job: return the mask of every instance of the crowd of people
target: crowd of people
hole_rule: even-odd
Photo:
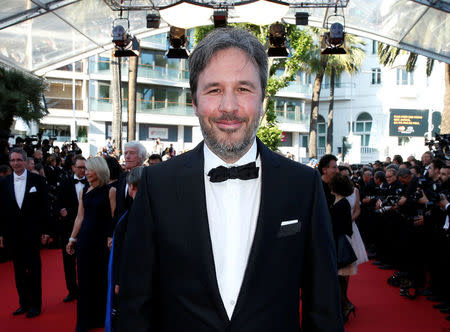
[[[12,314],[32,318],[41,314],[42,297],[40,247],[50,242],[61,249],[68,295],[62,301],[77,301],[76,332],[104,326],[106,331],[249,331],[298,331],[300,323],[305,331],[343,331],[345,322],[358,306],[348,298],[349,278],[357,273],[358,265],[375,257],[380,268],[397,270],[387,282],[400,288],[400,295],[413,299],[420,294],[441,302],[435,306],[446,314],[450,311],[449,282],[449,161],[443,153],[426,152],[418,162],[412,156],[404,163],[401,156],[371,165],[340,165],[334,155],[324,155],[317,165],[318,171],[272,152],[256,136],[262,113],[268,66],[266,51],[257,38],[242,29],[214,29],[197,45],[189,58],[190,84],[195,112],[199,119],[204,140],[192,150],[177,156],[173,146],[164,148],[160,139],[156,140],[150,158],[141,142],[131,141],[124,145],[123,162],[110,139],[98,155],[85,159],[75,142],[56,149],[50,141],[17,140],[15,147],[1,146],[0,187],[0,246],[3,255],[12,258],[20,306]]]
[[[137,184],[136,175],[131,185],[127,181],[127,175],[135,168],[139,169],[145,164],[152,165],[162,162],[162,156],[154,153],[148,157],[146,149],[141,143],[134,141],[124,144],[124,166],[120,164],[114,153],[85,159],[77,145],[73,143],[60,149],[47,141],[37,141],[34,145],[30,139],[22,140],[17,138],[16,145],[2,150],[6,155],[1,158],[9,163],[0,165],[0,258],[2,262],[13,259],[16,285],[19,297],[19,308],[12,314],[17,315],[25,314],[29,319],[38,316],[41,312],[42,299],[40,250],[43,245],[52,248],[62,248],[62,257],[68,294],[62,301],[67,302],[77,300],[77,331],[85,331],[89,328],[103,326],[105,321],[108,261],[115,225],[131,204],[130,192],[136,193]]]
[[[400,295],[412,300],[420,295],[427,296],[428,300],[438,302],[433,306],[445,314],[450,314],[450,234],[449,230],[450,194],[450,160],[447,146],[444,151],[438,149],[435,154],[431,151],[426,151],[420,160],[416,160],[413,156],[409,156],[405,162],[400,155],[395,155],[392,159],[388,157],[385,162],[378,161],[368,165],[336,165],[337,159],[334,155],[325,155],[318,164],[318,168],[321,173],[325,191],[329,205],[336,243],[339,235],[343,233],[348,236],[358,259],[357,264],[366,260],[365,251],[361,251],[360,241],[354,242],[355,238],[360,239],[359,230],[368,253],[368,257],[375,260],[373,264],[382,269],[395,271],[387,281],[391,285],[400,288]],[[348,317],[355,307],[347,301],[346,291],[347,283],[341,282],[344,319]],[[352,207],[342,206],[337,213],[336,208],[341,196],[346,196]],[[349,185],[353,187],[355,191],[342,191]],[[353,207],[355,194],[357,198],[356,208]],[[349,215],[355,223],[351,224]],[[450,321],[450,315],[445,318]]]

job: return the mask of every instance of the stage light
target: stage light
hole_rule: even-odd
[[[153,13],[147,14],[146,18],[147,24],[147,28],[155,28],[155,29],[159,28],[160,22],[160,17],[159,13],[155,12]]]
[[[186,31],[185,29],[172,26],[169,33],[168,39],[171,47],[165,55],[169,58],[188,58],[188,53],[186,49],[187,41],[186,34],[185,36]]]
[[[295,13],[296,25],[304,25],[304,26],[308,25],[309,12],[297,12]]]
[[[113,27],[112,34],[113,39],[112,40],[115,45],[114,57],[116,57],[139,56],[140,52],[140,44],[136,37],[132,37],[125,29],[122,25],[117,25]]]
[[[226,10],[216,10],[213,15],[214,27],[217,28],[222,28],[227,26],[227,20],[228,14]]]
[[[122,25],[117,25],[113,27],[112,34],[113,39],[112,40],[116,47],[125,47],[129,44],[131,40],[130,36]]]
[[[268,57],[287,57],[290,51],[287,49],[286,34],[285,28],[283,24],[277,22],[270,26],[269,35],[269,42]]]
[[[321,54],[346,54],[345,45],[345,34],[343,25],[337,22],[330,25],[330,31],[325,33],[322,37],[321,46]]]

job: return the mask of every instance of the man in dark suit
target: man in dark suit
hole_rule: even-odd
[[[3,241],[10,246],[13,258],[16,286],[18,292],[20,307],[12,314],[17,315],[27,313],[28,319],[40,315],[42,298],[41,277],[40,243],[46,243],[48,239],[46,230],[49,217],[48,192],[45,180],[42,176],[29,172],[25,169],[26,155],[25,151],[15,148],[10,151],[10,164],[14,172],[2,180],[0,184],[0,246],[4,246]]]
[[[338,287],[335,249],[328,210],[319,174],[314,170],[272,152],[255,136],[263,111],[264,92],[267,80],[267,58],[264,48],[256,38],[244,30],[227,28],[213,31],[200,42],[189,58],[190,84],[195,113],[199,118],[204,141],[191,151],[144,170],[139,189],[131,210],[124,247],[120,278],[118,331],[183,331],[188,332],[233,331],[298,332],[301,326],[304,331],[343,331]],[[299,313],[300,297],[302,301],[302,320]]]
[[[125,153],[125,164],[127,171],[121,174],[118,180],[116,195],[116,208],[114,214],[112,226],[109,232],[109,247],[111,242],[115,226],[122,216],[129,208],[133,199],[129,196],[128,191],[128,187],[126,181],[126,177],[130,170],[138,166],[142,166],[146,158],[147,153],[146,149],[140,142],[136,141],[131,141],[126,143],[124,147]]]
[[[56,209],[60,215],[59,222],[59,231],[62,237],[62,243],[68,243],[73,229],[75,219],[77,215],[80,195],[83,191],[84,187],[89,185],[85,177],[85,158],[78,154],[74,159],[72,168],[73,176],[64,180],[60,186],[57,198],[57,205]],[[75,300],[78,294],[78,288],[76,280],[76,256],[67,254],[64,246],[62,250],[65,277],[68,293],[67,297],[62,300],[65,302],[69,302]]]

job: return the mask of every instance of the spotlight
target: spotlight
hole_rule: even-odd
[[[165,55],[169,58],[188,58],[188,53],[186,49],[187,39],[185,33],[185,29],[172,26],[169,33],[168,39],[171,47]]]
[[[113,27],[112,34],[113,39],[112,40],[116,47],[125,47],[129,44],[131,40],[130,36],[126,31],[124,27],[120,25],[117,25]]]
[[[309,12],[297,12],[295,13],[296,25],[304,25],[304,26],[308,25]]]
[[[330,27],[330,31],[325,33],[322,37],[321,46],[321,54],[346,54],[345,45],[345,35],[344,28],[342,24],[335,22]]]
[[[136,37],[133,37],[127,33],[124,27],[120,25],[113,26],[112,35],[113,39],[112,40],[115,45],[115,49],[114,56],[116,57],[139,56],[140,52],[140,46],[139,42]]]
[[[226,10],[216,10],[213,15],[214,27],[217,28],[222,28],[227,26],[227,18],[228,14]]]
[[[288,57],[289,51],[286,46],[287,45],[286,38],[286,33],[285,28],[283,24],[277,22],[270,26],[269,35],[269,42],[268,57]]]
[[[153,13],[147,14],[146,18],[147,24],[147,28],[155,28],[155,29],[159,28],[160,22],[160,16],[158,12]]]

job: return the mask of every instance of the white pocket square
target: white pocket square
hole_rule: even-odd
[[[296,220],[290,220],[281,222],[281,227],[289,225],[298,223],[299,222],[297,218]]]
[[[34,186],[30,189],[29,193],[32,193],[37,192],[36,188]]]

